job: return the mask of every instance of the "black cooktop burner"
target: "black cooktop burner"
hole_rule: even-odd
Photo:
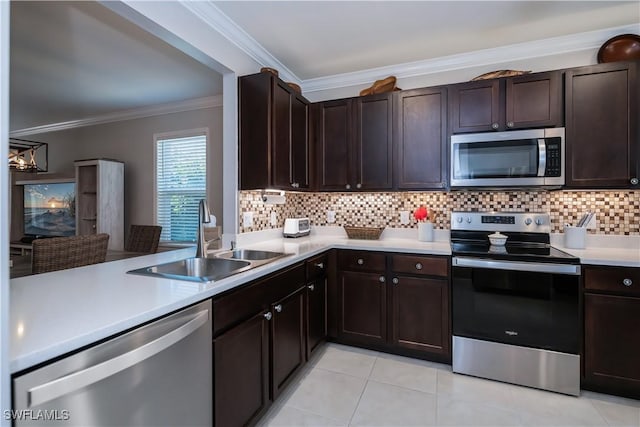
[[[544,243],[508,243],[503,246],[498,246],[490,245],[488,241],[484,241],[458,240],[459,241],[452,241],[451,246],[453,255],[517,261],[549,262],[573,264],[579,264],[579,259],[573,256]]]

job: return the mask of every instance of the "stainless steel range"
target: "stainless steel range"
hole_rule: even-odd
[[[579,395],[580,377],[580,322],[579,299],[580,266],[579,259],[550,246],[550,216],[545,213],[510,213],[453,212],[451,220],[452,276],[453,371],[466,374],[573,395]],[[508,237],[505,246],[490,245],[488,235],[499,231]]]

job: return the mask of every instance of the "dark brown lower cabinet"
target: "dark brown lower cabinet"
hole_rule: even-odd
[[[446,355],[450,354],[450,331],[448,326],[449,312],[448,281],[443,279],[421,278],[399,275],[392,277],[392,300],[391,309],[392,341],[394,346],[425,352]]]
[[[384,274],[342,271],[339,276],[340,311],[339,328],[339,337],[362,344],[381,344],[386,342],[387,336],[386,316],[387,308],[387,299]]]
[[[269,405],[269,323],[262,312],[224,333],[213,340],[214,368],[214,414],[215,426],[241,426],[254,423]]]
[[[302,367],[306,360],[305,327],[304,329],[306,287],[304,285],[290,295],[272,305],[271,333],[272,343],[271,363],[272,371],[272,387],[271,394],[273,401],[277,398],[295,372]]]
[[[312,258],[306,262],[307,270],[307,293],[306,297],[307,309],[306,335],[307,335],[306,355],[308,360],[315,350],[327,338],[327,278],[328,256],[326,253]]]
[[[585,331],[584,355],[585,359],[585,381],[587,386],[600,391],[640,398],[640,297],[585,293],[584,299]]]

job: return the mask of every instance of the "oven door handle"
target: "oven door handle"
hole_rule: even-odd
[[[580,265],[568,264],[541,263],[531,262],[498,261],[494,260],[474,258],[453,257],[452,266],[477,268],[494,269],[535,272],[559,274],[572,275],[581,275],[581,270]]]

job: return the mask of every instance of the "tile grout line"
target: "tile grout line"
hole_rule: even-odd
[[[365,379],[365,383],[362,391],[358,399],[358,401],[350,418],[347,425],[351,427],[353,419],[358,409],[359,405],[366,390],[369,384],[370,377],[374,367],[379,357],[379,352],[375,357],[375,358],[368,375]]]

